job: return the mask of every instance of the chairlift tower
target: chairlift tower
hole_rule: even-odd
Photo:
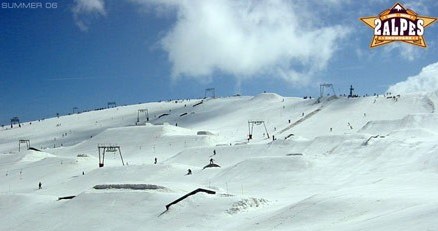
[[[108,108],[113,108],[117,106],[116,102],[108,102],[107,105]]]
[[[11,120],[11,127],[12,129],[14,124],[19,124],[21,127],[20,121],[18,117],[15,117],[11,118],[10,122]]]
[[[137,119],[137,125],[140,121],[140,115],[141,113],[145,113],[146,121],[149,121],[149,114],[148,109],[140,109],[138,110]]]
[[[334,84],[326,83],[322,83],[324,84],[320,84],[320,96],[321,98],[324,97],[324,89],[327,88],[328,88],[330,92],[331,89],[331,91],[335,97],[336,95],[335,91],[333,85]]]
[[[270,137],[268,132],[264,121],[248,121],[248,130],[249,128],[248,140],[252,139],[253,135],[254,125],[261,125],[263,124],[265,131],[267,135],[268,140]]]
[[[26,150],[29,150],[30,146],[30,140],[26,139],[20,139],[19,142],[19,153],[21,150],[21,144],[25,144],[26,146]]]
[[[208,98],[206,97],[209,96],[212,98],[215,98],[215,88],[209,88],[205,89],[205,94],[204,98]]]
[[[124,162],[121,151],[120,146],[116,145],[98,145],[99,161],[99,167],[103,167],[104,165],[105,153],[108,152],[118,152],[120,156],[122,163],[123,167],[124,166]]]

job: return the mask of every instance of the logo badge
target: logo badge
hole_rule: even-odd
[[[391,43],[397,41],[403,42],[422,47],[426,47],[426,43],[424,37],[425,28],[436,22],[437,18],[418,15],[416,12],[406,8],[400,3],[396,3],[393,7],[384,11],[377,16],[359,18],[360,20],[374,30],[374,35],[370,46],[371,48]]]

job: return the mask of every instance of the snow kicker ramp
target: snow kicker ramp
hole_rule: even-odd
[[[382,135],[386,135],[392,132],[404,129],[422,129],[434,133],[438,131],[438,114],[415,114],[411,115],[408,115],[401,119],[397,120],[392,120],[370,121],[363,127],[358,131],[361,133],[365,133],[377,135],[378,134]]]
[[[289,178],[290,181],[292,175],[297,176],[306,169],[310,168],[311,164],[305,160],[302,156],[293,156],[289,157],[263,157],[247,159],[225,169],[212,178],[213,183],[217,181],[222,182],[243,182],[250,184],[258,185],[262,182],[268,182],[272,180],[272,175],[279,176],[276,180]]]

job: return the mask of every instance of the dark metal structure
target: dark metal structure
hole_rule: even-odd
[[[348,96],[350,98],[354,96],[353,93],[354,89],[352,85],[351,84],[349,91],[350,89],[350,92]]]
[[[124,166],[124,162],[120,147],[121,146],[115,145],[98,145],[99,161],[99,167],[103,167],[104,166],[105,154],[105,153],[110,152],[118,152],[120,156],[122,163],[123,167]]]
[[[215,88],[208,88],[206,89],[205,90],[205,94],[204,98],[207,98],[208,94],[211,98],[215,98]]]
[[[108,102],[107,105],[108,108],[113,108],[117,106],[116,102]]]
[[[324,89],[327,88],[329,89],[330,92],[330,89],[335,97],[336,95],[335,91],[333,85],[334,84],[327,83],[323,83],[325,84],[320,84],[320,96],[321,98],[324,97]]]
[[[140,109],[138,110],[137,119],[137,123],[141,122],[140,121],[140,115],[141,113],[145,113],[146,121],[149,121],[149,114],[148,109]]]
[[[30,146],[30,140],[26,139],[20,139],[19,142],[19,153],[21,150],[21,144],[25,144],[26,146],[26,150],[29,150]]]
[[[18,117],[14,117],[10,119],[11,123],[11,127],[12,129],[14,124],[19,124],[20,128],[21,126],[20,121]]]
[[[252,139],[253,135],[254,125],[261,125],[263,124],[265,131],[267,135],[267,138],[271,138],[270,137],[268,132],[264,121],[248,121],[248,130],[249,128],[248,140]]]
[[[166,208],[166,210],[168,210],[170,206],[175,204],[185,199],[190,196],[195,194],[199,192],[202,192],[210,194],[214,194],[216,193],[215,191],[199,188],[189,193],[170,203],[165,206]]]

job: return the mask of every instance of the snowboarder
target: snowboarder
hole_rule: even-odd
[[[154,163],[155,164],[157,164],[157,158],[155,156]]]
[[[188,171],[186,175],[191,175],[192,173],[191,169],[188,169]]]
[[[212,157],[210,160],[210,164],[214,164],[214,162],[212,161],[214,161]]]
[[[82,175],[85,175],[84,171],[82,171]]]
[[[216,150],[213,150],[213,155],[216,155]]]
[[[42,189],[42,184],[43,183],[39,182],[39,189]]]

